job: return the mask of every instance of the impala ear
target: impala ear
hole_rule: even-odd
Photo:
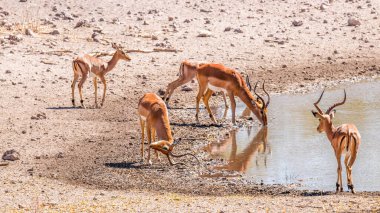
[[[312,113],[315,118],[322,118],[322,115],[320,113],[313,110],[311,111]]]
[[[329,115],[330,116],[330,120],[331,119],[335,117],[336,110],[335,109],[331,111]]]

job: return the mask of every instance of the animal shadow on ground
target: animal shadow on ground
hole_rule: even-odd
[[[158,166],[146,164],[139,162],[119,162],[117,163],[105,163],[104,165],[107,167],[111,168],[126,169],[151,169],[155,170],[159,169],[163,169],[163,167],[162,166]]]
[[[174,126],[187,127],[197,127],[201,128],[214,127],[223,127],[223,125],[221,124],[209,124],[205,125],[207,124],[191,123],[172,123],[170,124]]]
[[[52,110],[70,110],[83,109],[80,107],[72,107],[74,106],[67,107],[63,107],[59,106],[57,107],[48,107],[45,109]]]

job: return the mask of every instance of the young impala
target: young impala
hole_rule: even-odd
[[[168,84],[166,91],[163,98],[168,106],[169,102],[170,99],[175,89],[182,85],[186,84],[187,83],[196,77],[197,68],[200,66],[209,63],[203,62],[191,62],[186,60],[181,63],[179,71],[179,78],[174,81]],[[222,92],[223,100],[224,98],[225,107],[228,108],[228,105],[226,100],[226,96],[224,92]]]
[[[144,129],[146,126],[147,133],[147,137],[149,146],[148,153],[148,163],[152,164],[150,157],[150,148],[153,148],[155,151],[157,158],[158,158],[157,150],[166,155],[171,165],[175,165],[170,158],[170,156],[175,157],[180,157],[188,155],[192,156],[198,160],[194,155],[189,153],[181,155],[176,155],[172,153],[174,147],[180,139],[175,141],[173,138],[168,117],[168,113],[165,102],[158,96],[153,93],[147,93],[139,100],[138,107],[138,113],[140,118],[141,132],[141,155],[144,160]],[[156,135],[157,134],[158,141],[155,141]]]
[[[208,103],[213,91],[222,91],[228,94],[231,103],[232,117],[232,121],[235,125],[235,113],[236,105],[234,97],[238,96],[245,104],[255,115],[261,123],[265,126],[267,125],[267,109],[269,105],[270,99],[269,94],[265,90],[263,82],[263,88],[268,97],[268,102],[266,103],[259,95],[258,97],[261,102],[257,102],[251,92],[243,78],[239,73],[220,64],[207,64],[200,66],[197,70],[197,77],[199,85],[199,89],[198,94],[196,100],[196,119],[198,123],[199,121],[198,117],[199,111],[199,103],[201,98],[202,98],[210,117],[214,123],[217,123],[212,113]],[[257,86],[256,83],[255,90]]]
[[[116,50],[112,58],[109,62],[106,62],[101,59],[87,54],[81,57],[77,57],[72,63],[74,75],[74,78],[71,85],[72,91],[72,103],[75,107],[75,99],[74,92],[76,83],[81,75],[81,79],[78,85],[78,88],[80,97],[81,107],[85,108],[83,101],[82,91],[83,85],[89,75],[94,75],[93,79],[95,90],[95,107],[98,107],[97,100],[97,77],[99,77],[102,82],[104,87],[103,92],[103,96],[101,106],[103,106],[105,100],[106,92],[106,85],[105,75],[112,70],[120,59],[127,61],[131,60],[129,56],[125,53],[123,51],[120,46],[118,46],[113,42],[112,47],[116,49]]]
[[[342,102],[332,105],[325,113],[320,109],[318,105],[324,93],[324,89],[318,100],[314,105],[318,112],[312,111],[314,117],[319,118],[319,124],[317,128],[318,132],[325,132],[327,137],[331,143],[334,150],[338,165],[337,171],[338,175],[336,186],[336,192],[343,191],[342,179],[342,175],[341,156],[345,153],[345,159],[344,161],[346,168],[348,189],[350,189],[352,193],[355,193],[352,178],[352,167],[355,161],[361,140],[360,134],[358,130],[354,124],[343,124],[337,128],[333,126],[332,119],[334,118],[335,110],[332,110],[336,107],[344,104],[346,100],[346,92],[344,89],[344,98]]]

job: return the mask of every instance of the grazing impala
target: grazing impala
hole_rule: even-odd
[[[360,134],[358,130],[354,124],[343,124],[336,129],[332,123],[332,119],[334,118],[335,110],[332,110],[336,107],[344,104],[346,100],[346,92],[344,89],[344,98],[342,102],[332,105],[325,113],[320,109],[318,105],[324,93],[324,89],[318,100],[314,105],[318,112],[312,111],[314,117],[319,118],[319,124],[317,128],[318,132],[325,132],[327,137],[331,143],[334,150],[338,165],[337,171],[338,175],[336,186],[336,192],[343,191],[342,179],[342,175],[341,156],[345,153],[345,159],[344,161],[346,168],[348,189],[350,189],[352,193],[355,193],[352,178],[352,167],[355,161],[361,140]]]
[[[166,91],[163,98],[168,106],[169,102],[170,99],[175,89],[182,85],[186,84],[187,83],[196,77],[197,68],[200,66],[209,63],[203,62],[191,62],[186,60],[181,63],[179,71],[179,78],[174,81],[168,84]],[[226,100],[226,96],[224,92],[222,92],[223,100],[224,98],[225,107],[228,108],[228,105]]]
[[[222,91],[228,94],[231,103],[232,117],[232,121],[235,125],[235,113],[236,105],[234,97],[238,96],[245,104],[255,115],[261,123],[265,126],[267,125],[267,109],[269,105],[270,99],[269,94],[265,90],[263,82],[263,88],[266,93],[268,97],[268,101],[266,104],[263,98],[259,96],[258,97],[261,101],[260,103],[256,101],[254,97],[251,93],[246,83],[240,74],[234,70],[228,68],[220,64],[207,64],[200,66],[197,70],[197,77],[199,85],[199,89],[198,94],[196,100],[196,119],[198,123],[199,121],[198,117],[199,111],[199,103],[201,98],[202,98],[210,117],[214,123],[217,123],[212,113],[208,103],[213,91]],[[256,90],[257,83],[255,87]]]
[[[94,75],[93,78],[95,90],[95,107],[98,107],[97,100],[97,77],[99,77],[102,82],[104,87],[103,92],[103,96],[101,106],[103,106],[105,100],[106,92],[106,84],[105,75],[112,70],[120,59],[127,61],[131,60],[129,56],[125,53],[123,51],[120,46],[117,46],[114,42],[111,46],[116,49],[116,50],[112,58],[109,62],[106,62],[101,59],[87,54],[81,57],[77,57],[72,63],[73,66],[74,78],[71,85],[72,91],[72,103],[75,107],[75,100],[74,93],[76,82],[81,75],[81,79],[78,85],[78,88],[80,97],[81,107],[85,108],[83,101],[82,91],[83,85],[89,75]]]
[[[189,153],[181,155],[174,155],[172,152],[174,147],[180,139],[175,141],[174,141],[170,127],[170,123],[168,117],[168,112],[164,101],[160,97],[153,93],[146,93],[140,100],[138,104],[138,111],[140,119],[141,131],[141,155],[144,160],[144,129],[146,126],[147,134],[147,138],[149,146],[148,155],[148,163],[152,164],[150,157],[150,148],[154,148],[157,158],[158,158],[157,150],[166,155],[171,165],[175,165],[170,158],[170,156],[175,157],[180,157],[188,155],[192,156],[198,160],[194,155]],[[157,132],[158,141],[155,140]]]

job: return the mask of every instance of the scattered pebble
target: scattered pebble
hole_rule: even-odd
[[[4,153],[2,157],[3,160],[13,161],[18,160],[20,159],[20,155],[16,150],[12,149],[10,150],[9,150],[5,152]]]
[[[210,31],[206,30],[202,30],[198,32],[200,33],[196,36],[199,37],[211,37],[212,35],[212,33]]]
[[[360,21],[356,19],[352,18],[348,19],[348,26],[357,26],[361,25]]]
[[[303,21],[293,21],[292,24],[294,26],[299,27],[297,26],[302,26],[303,25]]]

